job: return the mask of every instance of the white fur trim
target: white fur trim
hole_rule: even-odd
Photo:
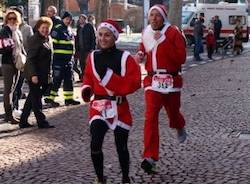
[[[96,80],[101,81],[100,77],[95,68],[94,59],[94,51],[93,51],[90,56],[92,69],[94,76],[98,79]],[[110,96],[114,95],[112,94],[114,93],[106,88],[105,89]]]
[[[154,37],[155,32],[152,28],[151,25],[148,25],[143,32],[142,37],[142,41],[145,48],[146,52],[150,52],[155,46],[157,42],[156,41]]]
[[[108,85],[107,84],[110,80],[112,76],[113,72],[112,70],[108,68],[106,73],[104,77],[101,82],[102,85],[104,86]]]
[[[168,12],[165,13],[163,9],[156,5],[153,6],[149,9],[148,16],[149,17],[152,10],[155,9],[159,11],[159,12],[162,16],[165,22],[166,20],[167,22],[167,14],[166,13]]]
[[[90,56],[92,69],[94,76],[100,81],[101,80],[100,77],[95,68],[94,59],[94,51],[93,51]]]
[[[153,71],[157,71],[157,58],[156,56],[158,45],[163,42],[166,38],[165,33],[170,26],[171,26],[170,23],[167,22],[161,31],[162,36],[155,42],[157,42],[155,46],[152,51],[152,63]]]
[[[117,40],[119,36],[119,33],[117,29],[111,24],[106,22],[102,22],[98,27],[97,31],[98,31],[102,28],[106,28],[110,30],[114,35],[116,39]]]
[[[181,90],[181,88],[172,88],[167,91],[169,92],[164,93],[156,90],[151,87],[152,86],[148,86],[144,88],[144,91],[150,90],[158,92],[164,94],[166,94],[174,92],[180,92]]]
[[[101,116],[97,115],[93,116],[90,120],[89,122],[90,126],[91,124],[94,120],[99,120],[97,119],[102,120],[103,120],[111,130],[113,130],[117,127],[115,126],[118,126],[127,130],[130,130],[131,126],[130,126],[125,123],[118,120],[113,120],[115,121],[111,124]]]
[[[81,91],[83,91],[85,89],[89,87],[90,88],[92,87],[89,85],[84,85],[81,87]]]
[[[121,59],[121,76],[125,76],[126,70],[126,65],[127,59],[130,54],[128,51],[124,51]]]

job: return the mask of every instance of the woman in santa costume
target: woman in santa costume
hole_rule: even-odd
[[[137,54],[137,58],[140,62],[146,57],[145,67],[147,74],[143,82],[145,90],[145,102],[146,106],[145,111],[144,140],[144,153],[143,157],[144,159],[141,166],[147,173],[155,173],[155,163],[159,158],[159,139],[158,120],[159,112],[163,106],[167,113],[169,120],[170,128],[173,128],[177,130],[177,137],[180,143],[185,141],[187,135],[185,129],[184,130],[185,121],[179,110],[180,108],[180,99],[182,83],[182,77],[180,76],[181,66],[185,61],[186,59],[185,40],[182,34],[177,27],[170,25],[167,19],[167,11],[163,5],[155,5],[150,8],[148,15],[149,24],[145,29],[142,35],[142,42],[138,53]]]
[[[91,156],[97,177],[96,183],[106,183],[106,179],[103,174],[103,158],[102,145],[104,137],[108,129],[112,129],[114,133],[116,147],[122,172],[122,183],[130,183],[129,174],[129,154],[127,146],[128,136],[132,123],[132,119],[126,95],[133,93],[140,88],[141,82],[141,78],[140,67],[127,51],[122,51],[116,48],[115,42],[122,31],[114,21],[110,20],[106,20],[99,25],[97,32],[98,42],[100,49],[93,52],[88,57],[82,89],[82,97],[85,102],[90,102],[89,113],[90,117],[89,124],[90,122],[91,144]]]

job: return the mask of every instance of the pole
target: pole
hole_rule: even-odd
[[[144,0],[143,5],[143,10],[144,24],[144,29],[148,24],[148,12],[150,5],[150,1],[148,0]]]

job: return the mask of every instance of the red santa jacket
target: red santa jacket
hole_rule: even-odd
[[[145,68],[148,73],[151,73],[159,71],[165,71],[168,73],[173,75],[173,91],[171,92],[179,91],[182,86],[182,77],[178,74],[181,69],[181,65],[185,62],[186,58],[186,51],[185,47],[186,47],[185,39],[182,34],[176,26],[172,26],[167,23],[160,32],[161,34],[160,38],[157,40],[154,39],[154,32],[149,24],[143,33],[142,40],[139,50],[145,54],[147,58],[145,64]],[[152,89],[151,86],[152,80],[152,76],[148,75],[144,78],[144,82],[143,82],[145,90]]]
[[[121,96],[126,99],[126,95],[130,94],[134,92],[141,87],[141,74],[139,65],[135,61],[130,55],[127,51],[122,52],[117,49],[115,50],[122,54],[114,57],[108,57],[116,61],[111,61],[116,64],[113,69],[109,68],[107,70],[105,76],[101,79],[96,69],[95,62],[112,62],[110,61],[103,61],[103,57],[99,53],[99,61],[95,61],[97,60],[95,53],[100,51],[95,51],[90,54],[87,60],[84,76],[82,90],[85,90],[90,87],[94,95],[95,96]],[[118,116],[114,118],[111,122],[103,118],[101,114],[93,107],[95,97],[90,102],[89,113],[90,118],[89,123],[96,119],[101,119],[105,121],[111,129],[115,129],[117,125],[121,127],[129,130],[132,124],[132,119],[129,107],[128,101],[126,100],[119,104],[117,104],[117,112]],[[88,100],[83,97],[84,101],[88,102]],[[115,51],[110,54],[116,53]]]
[[[215,47],[216,46],[216,42],[215,37],[213,33],[208,33],[208,35],[206,37],[206,43],[208,47]]]

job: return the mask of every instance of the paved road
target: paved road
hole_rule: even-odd
[[[245,52],[242,56],[209,63],[188,68],[184,74],[185,85],[182,94],[182,110],[185,116],[187,123],[188,140],[183,144],[177,144],[175,131],[168,128],[165,111],[162,111],[159,118],[161,139],[160,160],[158,164],[159,174],[151,176],[144,174],[139,165],[141,160],[143,129],[143,91],[139,90],[129,98],[134,119],[134,125],[130,133],[129,144],[131,156],[131,176],[133,183],[140,184],[144,183],[199,184],[250,184],[250,130],[249,111],[250,101],[249,82],[250,70],[249,53]],[[68,107],[62,106],[58,108],[45,110],[50,122],[55,125],[56,129],[42,130],[35,128],[20,130],[14,126],[10,126],[15,130],[0,133],[0,183],[7,184],[59,183],[88,184],[95,178],[90,158],[89,141],[89,130],[87,120],[87,104],[76,107]],[[104,142],[105,170],[109,183],[120,183],[121,176],[114,144],[113,133],[109,131]],[[79,87],[74,94],[79,97]],[[34,123],[32,117],[29,122]]]

